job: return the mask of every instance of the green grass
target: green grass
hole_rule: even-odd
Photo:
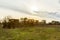
[[[25,28],[21,28],[11,29],[0,29],[0,40],[60,40],[60,28],[50,27],[29,27]]]

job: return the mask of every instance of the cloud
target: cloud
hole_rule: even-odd
[[[58,9],[60,9],[60,3],[59,5],[58,0],[0,0],[0,7],[12,10],[25,13],[26,14],[38,16],[40,17],[51,18],[53,19],[54,17],[54,19],[57,18],[59,19],[60,17],[60,12],[59,14],[55,13],[57,14],[53,14],[53,12],[57,12],[58,11],[59,13]],[[36,5],[37,5],[39,9],[39,12],[35,11],[37,12],[32,11],[34,12],[31,12],[30,7],[35,5]],[[37,14],[32,14],[32,13],[36,13]],[[41,12],[41,10],[42,10],[42,11]],[[43,12],[43,13],[42,14],[42,12]],[[51,14],[50,15],[50,13],[51,13]]]
[[[28,8],[29,2],[28,0],[24,1],[25,0],[0,0],[0,7],[13,10],[15,11],[22,12],[27,14],[32,15],[30,11],[29,10],[29,6]]]

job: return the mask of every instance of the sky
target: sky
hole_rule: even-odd
[[[4,17],[9,15],[15,18],[26,17],[28,17],[37,19],[41,20],[39,19],[44,19],[48,21],[49,23],[49,21],[54,20],[60,21],[60,0],[0,0],[0,19],[3,19]]]

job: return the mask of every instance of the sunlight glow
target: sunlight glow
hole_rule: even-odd
[[[33,11],[39,11],[38,7],[36,6],[32,6],[31,9]]]

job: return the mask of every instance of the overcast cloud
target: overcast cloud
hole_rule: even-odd
[[[22,12],[26,14],[32,15],[35,16],[43,17],[48,18],[52,18],[53,20],[53,18],[58,20],[59,19],[60,21],[59,17],[60,19],[60,5],[59,0],[0,0],[0,8],[3,8],[15,11]],[[37,6],[39,11],[32,11],[31,8],[32,7],[34,6]],[[32,13],[36,13],[37,14],[32,14]],[[41,13],[41,11],[42,11],[42,12]],[[50,15],[50,13],[51,13],[51,14]],[[42,14],[43,14],[43,15],[42,16]]]

